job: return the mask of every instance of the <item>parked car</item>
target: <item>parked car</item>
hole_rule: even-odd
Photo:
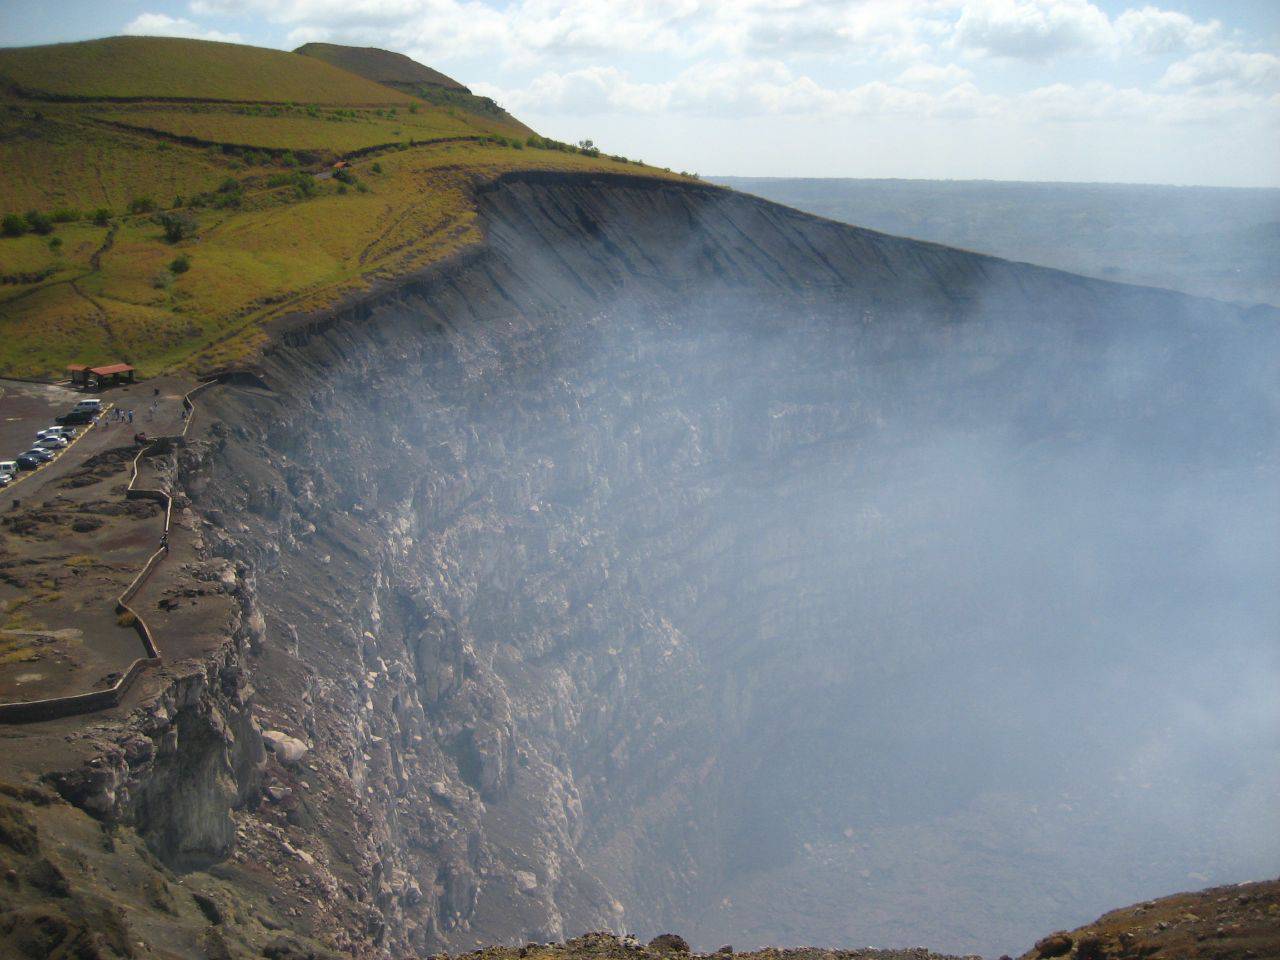
[[[42,464],[43,460],[42,456],[32,453],[25,453],[17,457],[16,462],[20,470],[34,470]]]
[[[7,475],[11,477],[17,473],[18,469],[16,461],[10,460],[0,461],[0,475]]]
[[[87,411],[97,413],[101,411],[102,405],[101,399],[85,399],[78,402],[72,412],[81,411]]]
[[[74,424],[87,424],[92,423],[98,414],[98,411],[86,409],[82,410],[76,409],[68,413],[55,417],[55,422],[59,424],[69,425]]]
[[[65,438],[58,435],[45,435],[36,439],[35,446],[53,449],[61,449],[69,446],[69,441]]]
[[[37,446],[30,449],[18,458],[18,463],[22,463],[23,458],[34,458],[38,464],[48,462],[54,459],[56,455],[54,451],[49,449]]]
[[[46,428],[37,434],[38,438],[48,435],[54,435],[61,436],[69,440],[74,438],[78,432],[74,427],[59,425],[55,425]]]

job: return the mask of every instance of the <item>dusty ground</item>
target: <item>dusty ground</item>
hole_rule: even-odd
[[[133,660],[145,654],[134,628],[117,623],[114,602],[155,549],[163,527],[163,510],[156,501],[124,499],[133,446],[104,449],[62,477],[43,484],[40,501],[27,500],[0,518],[0,700],[36,699],[77,693],[110,685]]]
[[[117,621],[114,602],[158,545],[163,529],[163,510],[156,501],[125,499],[137,432],[159,435],[179,433],[183,422],[181,396],[191,385],[181,380],[153,381],[103,393],[103,398],[117,409],[134,411],[134,424],[115,420],[110,412],[86,430],[56,460],[8,485],[0,502],[0,700],[28,700],[79,693],[108,686],[144,651],[134,629]],[[7,381],[2,384],[3,426],[0,440],[15,449],[24,449],[36,432],[71,407],[81,394],[64,388]],[[142,461],[144,487],[164,481],[152,459]]]

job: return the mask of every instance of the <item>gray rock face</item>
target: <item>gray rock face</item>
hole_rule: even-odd
[[[561,940],[567,931],[678,928],[710,947],[729,935],[726,925],[816,902],[822,924],[803,940],[924,941],[959,929],[967,907],[913,893],[924,883],[971,882],[972,862],[911,844],[972,800],[965,836],[985,837],[980,772],[944,767],[907,789],[893,779],[889,755],[918,749],[935,731],[893,700],[987,625],[972,599],[995,563],[947,524],[956,504],[988,505],[979,456],[954,438],[1024,437],[1029,480],[1049,475],[1080,436],[1105,436],[1107,445],[1184,453],[1184,428],[1223,463],[1275,427],[1248,374],[1219,396],[1218,368],[1248,366],[1259,321],[1225,305],[1118,287],[828,224],[752,200],[624,181],[506,181],[484,195],[485,250],[387,298],[287,329],[260,366],[261,386],[229,383],[204,394],[205,413],[235,427],[212,431],[188,488],[211,551],[253,571],[235,663],[253,678],[252,711],[210,699],[178,726],[175,757],[130,803],[175,858],[229,850],[231,814],[259,775],[255,715],[273,749],[266,763],[293,793],[236,814],[242,845],[308,870],[307,903],[368,955],[458,952],[489,942]],[[1173,340],[1159,383],[1181,383],[1136,405],[1098,383],[1106,357]],[[891,830],[902,856],[898,884],[875,887],[866,861]],[[118,807],[121,777],[106,769],[84,786],[85,806]],[[1041,629],[1039,586],[1000,615]],[[914,603],[910,582],[954,583],[938,611]],[[153,802],[166,790],[199,795],[165,815]],[[1240,432],[1213,430],[1227,411],[1247,410]],[[735,943],[764,938],[762,927],[734,930]],[[795,894],[797,877],[817,876],[819,889]]]
[[[94,731],[102,752],[87,766],[48,777],[65,798],[108,824],[125,823],[137,829],[157,856],[169,865],[183,869],[202,868],[229,856],[236,841],[232,813],[257,798],[265,752],[260,732],[253,718],[254,698],[242,665],[242,642],[231,636],[204,664],[188,665],[156,698],[139,709],[126,727]]]

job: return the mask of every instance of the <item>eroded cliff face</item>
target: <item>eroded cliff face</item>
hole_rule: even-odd
[[[273,899],[279,923],[360,955],[451,952],[487,943],[561,939],[587,929],[678,929],[708,948],[719,941],[931,943],[943,949],[1010,949],[1070,920],[1179,882],[1193,862],[1211,877],[1265,867],[1273,853],[1204,813],[1222,798],[1203,792],[1135,839],[1126,819],[1188,769],[1155,761],[1139,772],[1107,736],[1119,724],[1138,739],[1157,735],[1135,719],[1133,696],[1161,730],[1180,732],[1158,700],[1193,668],[1205,621],[1236,605],[1223,649],[1248,659],[1275,609],[1263,586],[1276,557],[1256,538],[1226,549],[1208,530],[1241,534],[1276,472],[1275,314],[1108,284],[848,228],[722,191],[615,178],[506,179],[480,195],[488,242],[483,252],[345,312],[290,325],[256,371],[207,391],[200,411],[215,422],[186,452],[181,481],[207,564],[225,564],[244,603],[212,697],[193,698],[206,722],[130,793],[130,816],[163,859]],[[1270,768],[1247,770],[1255,743],[1221,761],[1233,814],[1253,824],[1265,809]],[[1182,599],[1153,604],[1198,577],[1209,555],[1231,566],[1230,590],[1202,581]],[[259,755],[258,728],[297,739],[306,756]],[[160,813],[176,790],[201,798]]]
[[[1142,528],[1149,541],[1079,577],[1075,556],[1046,561],[1065,525],[1105,532],[1131,522],[1142,488],[1174,462],[1195,482],[1206,469],[1229,484],[1275,463],[1258,441],[1275,435],[1259,344],[1275,342],[1275,316],[1082,279],[862,232],[726,193],[619,180],[509,180],[482,196],[489,246],[484,253],[350,313],[294,326],[264,364],[259,386],[225,386],[209,400],[222,432],[191,495],[217,547],[255,571],[267,632],[252,670],[264,720],[314,744],[301,801],[314,812],[304,834],[330,858],[358,861],[387,944],[426,951],[640,924],[674,926],[702,937],[745,938],[942,940],[940,947],[977,948],[1019,934],[1027,913],[981,907],[981,884],[944,910],[930,899],[970,871],[995,875],[1026,868],[1006,849],[985,862],[954,853],[953,829],[984,843],[1009,823],[1033,836],[1037,793],[1019,794],[1029,728],[1001,729],[1004,747],[980,743],[962,713],[1005,695],[1001,662],[1061,643],[1067,661],[1129,629],[1133,608],[1084,595],[1122,567],[1146,562],[1176,541],[1179,519]],[[1190,863],[1230,871],[1213,826],[1174,854],[1161,884]],[[956,697],[941,677],[965,658],[992,667],[990,686]],[[1046,876],[1038,909],[1093,909],[1074,881]],[[1141,881],[1123,864],[1135,850],[1104,820],[1119,877],[1099,898]],[[1081,642],[1072,603],[1124,622]],[[1081,693],[1033,685],[1049,726]],[[1049,828],[1084,831],[1098,804],[1072,797],[1080,810]],[[743,917],[735,896],[757,915],[772,899],[788,917],[778,926]],[[821,876],[832,892],[796,891],[787,870]],[[896,857],[903,876],[882,886],[863,874]],[[956,918],[967,911],[998,930],[963,935]],[[1154,652],[1138,642],[1117,659],[1124,670]],[[994,512],[1000,520],[975,538],[970,520]],[[351,821],[350,840],[335,840],[332,823]],[[1069,867],[1104,855],[1091,843]],[[1080,503],[1109,483],[1100,509]],[[1259,491],[1242,481],[1242,510]]]

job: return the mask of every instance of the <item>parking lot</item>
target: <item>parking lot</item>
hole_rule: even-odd
[[[77,425],[78,434],[71,446],[57,451],[56,458],[34,471],[20,470],[12,482],[0,489],[0,513],[11,510],[15,500],[25,501],[39,496],[49,482],[60,478],[90,457],[109,448],[133,445],[135,433],[152,437],[180,432],[182,423],[182,393],[187,387],[184,382],[160,380],[111,389],[97,394],[85,393],[63,385],[38,384],[11,380],[0,380],[0,461],[16,460],[18,456],[33,446],[37,432],[53,425],[57,416],[69,412],[81,400],[91,396],[101,399],[105,412],[93,426]],[[133,412],[133,422],[114,420],[116,410]]]

